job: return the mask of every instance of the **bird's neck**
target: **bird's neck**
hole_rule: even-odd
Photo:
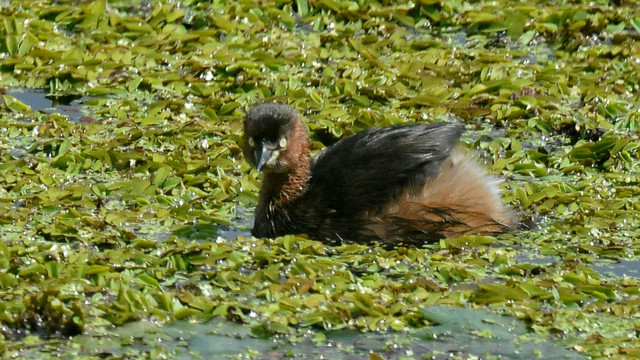
[[[308,180],[310,175],[311,157],[309,153],[310,141],[302,124],[298,123],[294,129],[287,153],[283,153],[284,159],[289,165],[290,171],[281,173],[264,173],[257,211],[263,213],[277,211],[276,209],[285,207],[294,200],[298,198],[307,190]]]
[[[272,206],[280,206],[290,202],[299,197],[306,191],[309,174],[309,168],[307,164],[306,168],[298,167],[287,173],[277,173],[265,174],[263,178],[263,182],[260,193],[260,200],[265,200]]]

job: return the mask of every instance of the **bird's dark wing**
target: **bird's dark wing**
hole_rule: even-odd
[[[370,214],[375,214],[391,201],[395,200],[407,189],[419,191],[427,179],[438,175],[443,161],[449,156],[463,129],[459,125],[447,123],[434,124],[402,125],[380,128],[372,128],[340,141],[319,154],[312,165],[310,182],[307,194],[315,204],[322,203],[326,208],[326,214],[333,214],[337,217],[352,218],[366,211]]]

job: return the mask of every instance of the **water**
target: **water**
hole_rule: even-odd
[[[201,223],[182,227],[176,230],[173,234],[179,237],[190,241],[205,242],[210,242],[220,237],[230,241],[237,239],[237,237],[251,237],[251,229],[253,225],[253,216],[252,212],[237,205],[235,209],[235,215],[231,220],[231,225],[222,225],[210,223]]]
[[[366,360],[373,359],[372,354],[387,360],[412,358],[447,359],[457,356],[468,358],[530,359],[535,358],[558,359],[583,359],[581,355],[566,349],[560,344],[544,339],[527,340],[528,331],[525,323],[514,318],[494,314],[484,310],[439,306],[430,306],[422,309],[422,316],[434,325],[412,332],[392,332],[364,333],[347,329],[332,331],[313,329],[295,340],[287,336],[261,338],[253,334],[251,327],[220,319],[215,319],[205,323],[177,321],[163,328],[150,321],[139,321],[75,337],[73,342],[57,342],[57,350],[51,355],[68,355],[71,351],[76,356],[92,356],[125,358],[135,355],[141,358],[148,354],[186,360],[197,359],[246,358],[248,353],[252,359],[327,359]],[[43,353],[25,348],[16,356],[22,358],[35,358]]]
[[[596,272],[602,275],[616,277],[628,276],[633,277],[640,278],[640,260],[623,260],[619,261],[599,260],[592,264],[592,269]]]
[[[42,89],[14,88],[8,89],[7,94],[30,106],[32,110],[49,114],[56,113],[67,116],[69,121],[79,123],[95,121],[92,116],[93,113],[85,103],[90,98],[86,96],[75,95],[59,96],[50,96]]]

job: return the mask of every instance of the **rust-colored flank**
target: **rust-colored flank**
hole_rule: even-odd
[[[368,129],[328,147],[312,160],[309,152],[310,140],[298,113],[285,104],[265,103],[252,107],[245,118],[243,152],[248,162],[264,173],[252,234],[259,237],[273,237],[288,234],[305,234],[315,239],[332,242],[346,240],[359,242],[408,243],[431,242],[441,238],[469,234],[494,234],[510,230],[515,224],[513,213],[501,202],[498,187],[499,181],[486,173],[482,167],[455,146],[462,132],[462,126],[449,123],[402,125]]]

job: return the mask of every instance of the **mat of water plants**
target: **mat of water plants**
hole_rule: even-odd
[[[638,155],[640,120],[640,7],[628,0],[506,1],[422,0],[407,1],[317,0],[212,1],[0,0],[0,355],[9,358],[232,358],[432,359],[640,358],[640,200]],[[297,234],[273,239],[250,236],[261,176],[242,159],[242,120],[248,106],[263,101],[288,103],[302,114],[313,141],[313,153],[365,128],[403,123],[457,122],[466,126],[461,145],[499,179],[504,202],[514,210],[522,224],[518,230],[497,236],[464,236],[421,245],[327,244]]]

